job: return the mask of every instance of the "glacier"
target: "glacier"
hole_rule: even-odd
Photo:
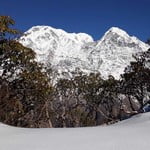
[[[37,61],[42,63],[46,66],[50,66],[53,70],[57,71],[63,78],[65,74],[70,74],[76,70],[79,70],[85,73],[99,72],[104,79],[107,79],[109,75],[113,76],[117,79],[119,79],[121,74],[123,74],[125,68],[129,65],[131,61],[134,61],[134,57],[133,57],[136,53],[148,50],[149,46],[137,38],[133,36],[128,35],[128,33],[117,27],[113,27],[108,30],[99,41],[94,41],[92,37],[85,33],[68,33],[61,29],[56,29],[52,27],[48,26],[35,26],[25,32],[23,36],[18,40],[25,46],[31,48],[35,51]]]

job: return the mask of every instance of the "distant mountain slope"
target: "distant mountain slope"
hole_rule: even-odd
[[[0,124],[0,142],[1,150],[34,150],[32,149],[41,150],[51,150],[49,149],[56,150],[97,150],[148,150],[150,146],[150,141],[149,143],[150,136],[149,132],[150,128],[150,113],[141,114],[136,116],[131,119],[126,120],[116,124],[108,126],[103,126],[87,128],[72,128],[42,129],[28,129],[12,127]]]
[[[99,41],[93,41],[93,39],[90,35],[83,33],[68,33],[60,29],[56,29],[48,26],[35,26],[28,30],[25,35],[20,38],[20,41],[23,45],[33,49],[37,55],[37,60],[46,64],[51,64],[53,69],[57,70],[61,74],[63,71],[68,73],[74,71],[77,67],[84,72],[100,72],[105,79],[110,75],[112,75],[118,79],[123,72],[125,67],[134,59],[132,56],[135,53],[147,50],[150,47],[144,43],[136,38],[130,36],[124,31],[116,27],[110,28]]]

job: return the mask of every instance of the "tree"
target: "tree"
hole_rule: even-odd
[[[2,114],[6,114],[5,117],[1,115],[0,119],[1,121],[12,125],[28,127],[40,127],[43,123],[47,127],[52,127],[52,123],[50,119],[50,103],[52,99],[52,94],[53,88],[49,80],[47,73],[43,70],[43,65],[36,62],[35,59],[35,54],[32,49],[25,47],[17,41],[12,38],[13,37],[19,36],[19,31],[11,28],[11,24],[12,25],[16,24],[14,20],[7,16],[0,16],[0,66],[1,74],[0,79],[1,83],[0,90],[0,103],[1,103],[0,107]],[[8,89],[4,92],[3,88]],[[13,118],[12,116],[13,113]]]
[[[60,116],[62,123],[63,121],[62,126],[89,126],[98,125],[116,120],[118,115],[114,115],[114,110],[115,108],[119,112],[121,105],[118,96],[118,89],[117,91],[118,81],[116,80],[110,76],[108,80],[104,80],[102,79],[100,74],[98,73],[92,73],[88,75],[86,75],[82,73],[77,73],[73,78],[69,79],[62,79],[57,83],[57,87],[56,87],[58,95],[57,100],[59,99],[59,109],[58,108],[57,106],[56,111],[58,111],[59,110],[58,115],[60,111]]]
[[[125,74],[122,75],[122,88],[125,94],[132,95],[136,97],[140,103],[141,105],[141,109],[142,109],[146,102],[149,101],[150,95],[150,48],[149,50],[145,52],[141,52],[141,53],[135,56],[135,60],[137,61],[131,62],[130,66],[127,67],[125,71]]]
[[[0,16],[0,39],[2,43],[2,40],[7,40],[4,38],[8,37],[6,38],[14,37],[16,35],[20,34],[21,32],[15,29],[10,28],[10,26],[14,25],[15,23],[15,21],[9,16]]]

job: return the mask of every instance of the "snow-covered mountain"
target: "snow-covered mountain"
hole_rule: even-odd
[[[20,39],[20,41],[23,45],[33,49],[37,55],[37,60],[47,65],[51,64],[51,67],[59,72],[60,74],[65,72],[69,73],[73,71],[77,68],[86,73],[93,72],[100,72],[103,77],[106,78],[111,75],[118,79],[123,72],[125,67],[134,59],[132,56],[135,53],[147,50],[150,47],[144,43],[136,38],[130,36],[124,31],[116,27],[110,28],[99,41],[94,41],[90,35],[83,33],[68,33],[60,29],[56,29],[48,26],[35,26],[28,30]]]

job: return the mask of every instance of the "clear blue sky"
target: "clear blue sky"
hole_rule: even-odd
[[[109,29],[110,27],[115,26],[119,27],[127,31],[131,35],[135,35],[140,39],[144,41],[150,37],[150,0],[0,0],[0,15],[8,15],[15,19],[17,25],[16,27],[21,30],[25,31],[31,27],[37,25],[48,25],[56,28],[60,28],[65,30],[69,32],[84,32],[89,34],[93,36],[95,40],[99,39],[103,35],[105,31]]]

